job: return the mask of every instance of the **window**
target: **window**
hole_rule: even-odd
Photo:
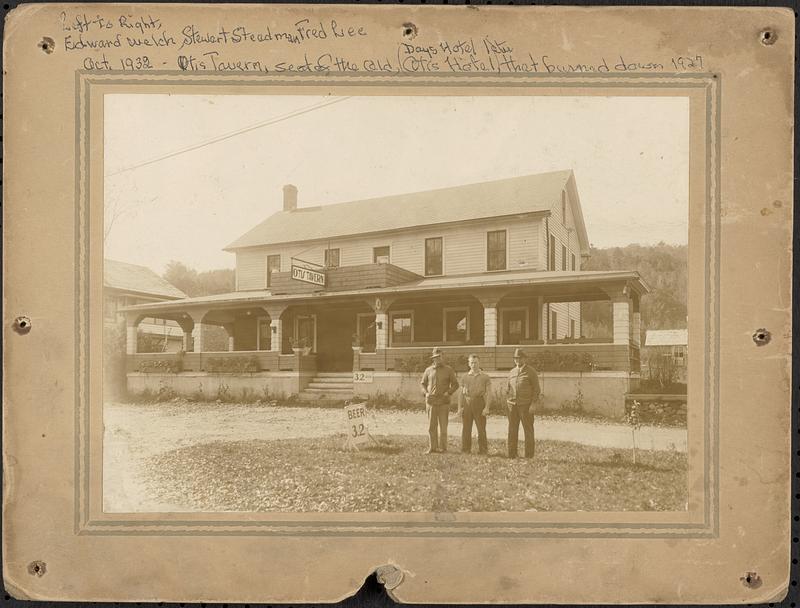
[[[267,287],[271,287],[272,283],[271,275],[276,272],[280,272],[281,264],[281,255],[269,255],[267,258]]]
[[[562,244],[561,249],[561,262],[562,270],[565,271],[567,270],[567,250],[566,246]]]
[[[410,311],[396,312],[391,314],[391,344],[409,344],[413,342],[413,313]]]
[[[382,264],[386,264],[390,263],[390,246],[382,246],[380,247],[373,247],[373,263]]]
[[[469,308],[445,308],[443,312],[443,334],[445,343],[466,343],[469,339]]]
[[[566,225],[567,215],[566,206],[567,208],[567,198],[566,191],[562,189],[561,210],[561,218],[562,224]]]
[[[556,265],[555,260],[555,237],[551,234],[549,237],[549,249],[548,270],[555,270]]]
[[[443,241],[442,237],[437,237],[433,238],[429,238],[425,240],[425,275],[430,276],[443,274]]]
[[[558,340],[558,317],[556,311],[551,311],[550,340]]]
[[[500,336],[501,344],[522,344],[524,340],[528,337],[528,309],[524,307],[519,308],[506,308],[500,310],[501,335]]]
[[[506,270],[506,230],[499,230],[497,231],[491,231],[487,233],[487,271]]]
[[[327,268],[338,268],[340,264],[340,251],[339,247],[334,249],[326,249],[324,253],[324,266]]]
[[[575,271],[576,269],[576,258],[575,254],[571,254],[571,270]]]
[[[576,338],[576,322],[573,318],[570,321],[570,337],[572,338]]]

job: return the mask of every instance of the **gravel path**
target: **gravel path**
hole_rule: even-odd
[[[343,415],[338,409],[278,407],[264,405],[171,402],[154,404],[106,403],[104,410],[104,449],[103,478],[104,511],[111,512],[181,511],[187,509],[182,505],[158,503],[149,499],[145,481],[140,471],[142,461],[169,449],[214,441],[233,441],[320,437],[345,432]],[[629,426],[542,416],[535,421],[536,439],[570,441],[592,446],[629,449],[631,445],[631,432]],[[376,435],[426,435],[427,423],[424,411],[389,410],[385,411],[371,411],[368,421],[370,432]],[[686,428],[642,427],[637,433],[637,446],[644,449],[686,451],[687,442]],[[487,433],[490,438],[503,439],[507,431],[506,417],[490,416],[487,421]],[[460,437],[461,421],[451,416],[449,431],[450,437]]]

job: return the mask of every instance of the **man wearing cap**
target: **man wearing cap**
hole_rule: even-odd
[[[442,350],[436,346],[431,353],[432,364],[424,372],[420,383],[424,394],[429,425],[429,446],[425,453],[447,452],[447,430],[450,400],[450,396],[458,389],[458,384],[454,370],[442,362]]]
[[[521,421],[525,437],[525,458],[534,458],[534,429],[533,402],[539,398],[540,390],[537,371],[527,364],[527,357],[525,352],[518,348],[514,353],[515,367],[510,371],[507,389],[508,427],[508,458],[517,458],[519,426]]]

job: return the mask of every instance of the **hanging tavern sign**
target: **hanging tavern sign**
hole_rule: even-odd
[[[321,266],[292,257],[291,270],[291,279],[322,286],[326,286],[326,276],[324,270]]]

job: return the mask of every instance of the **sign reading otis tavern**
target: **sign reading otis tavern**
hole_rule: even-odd
[[[311,265],[293,259],[291,269],[291,273],[292,279],[317,285],[325,287],[326,283],[326,276],[324,272],[315,268],[311,267]]]

